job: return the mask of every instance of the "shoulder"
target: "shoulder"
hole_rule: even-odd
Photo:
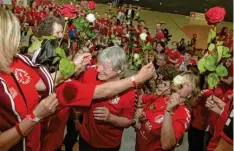
[[[185,119],[189,122],[191,118],[191,112],[188,107],[185,106],[185,105],[182,105],[178,106],[178,107],[175,112],[176,113],[174,113],[177,119]]]

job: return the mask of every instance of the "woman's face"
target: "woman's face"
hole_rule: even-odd
[[[185,79],[184,84],[183,84],[181,89],[176,90],[176,91],[180,96],[182,98],[187,98],[191,96],[192,92],[192,86],[191,82],[187,79]]]
[[[153,54],[149,54],[148,58],[149,62],[154,62],[155,60],[155,56],[154,58]]]
[[[226,27],[225,26],[224,33],[227,33],[228,32],[228,28]]]
[[[111,81],[111,80],[116,78],[117,76],[118,78],[118,71],[117,71],[112,68],[112,64],[111,60],[104,60],[106,61],[98,62],[98,66],[97,70],[98,74],[98,79],[102,81]]]
[[[156,49],[158,53],[162,52],[163,48],[164,49],[160,43],[158,43]]]
[[[233,62],[232,58],[228,58],[225,63],[226,67],[230,67],[233,63]]]
[[[173,50],[177,50],[177,44],[174,42],[173,41],[172,48]]]
[[[123,29],[124,28],[126,28],[126,23],[124,21],[122,24]]]
[[[153,42],[153,49],[157,49],[157,42]]]

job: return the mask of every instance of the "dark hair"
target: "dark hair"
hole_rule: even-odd
[[[51,35],[53,31],[53,27],[54,23],[55,23],[59,24],[63,26],[64,24],[64,20],[60,18],[52,16],[47,17],[39,26],[38,29],[38,37],[45,36],[51,36]]]
[[[220,36],[224,36],[228,33],[224,31],[229,28],[226,27],[224,27],[221,29]]]

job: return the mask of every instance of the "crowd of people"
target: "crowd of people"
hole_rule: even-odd
[[[222,77],[218,86],[213,89],[208,89],[207,76],[199,72],[197,65],[198,61],[202,56],[197,56],[196,49],[198,41],[196,33],[187,44],[182,36],[180,42],[170,40],[172,36],[163,21],[156,24],[154,34],[150,33],[146,22],[141,14],[141,7],[129,5],[118,5],[116,13],[111,5],[102,17],[94,10],[89,8],[89,2],[83,0],[77,4],[68,4],[77,8],[75,18],[85,18],[92,11],[96,18],[90,29],[98,35],[90,39],[86,37],[84,45],[79,48],[80,34],[71,18],[67,27],[61,13],[62,5],[48,0],[36,0],[31,2],[29,6],[25,7],[22,1],[12,1],[12,10],[9,6],[1,4],[0,11],[0,87],[1,93],[0,98],[0,150],[60,151],[64,143],[66,151],[72,151],[79,135],[79,151],[120,151],[123,130],[132,126],[136,133],[135,151],[148,151],[173,150],[182,143],[184,134],[188,132],[189,151],[216,151],[231,150],[233,145],[233,57],[232,53],[233,45],[233,30],[228,31],[226,26],[217,34],[219,40],[228,48],[231,56],[222,60],[223,64],[228,70],[228,76]],[[64,78],[53,59],[57,56],[55,49],[59,40],[67,56],[75,65],[76,72],[69,78]],[[128,78],[125,73],[131,65],[136,65],[134,61],[130,63],[131,58],[142,54],[142,59],[138,68],[134,68],[138,73]],[[44,36],[54,36],[55,38],[45,40],[35,52],[29,52],[28,49],[32,43]],[[30,27],[34,31],[29,39],[27,47],[22,47],[20,43],[24,41]],[[64,138],[64,131],[67,126],[66,136]],[[145,45],[151,46],[144,50]]]

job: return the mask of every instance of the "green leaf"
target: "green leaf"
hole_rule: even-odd
[[[39,41],[38,39],[36,40],[35,40],[29,48],[28,51],[30,53],[34,53],[37,49],[41,47],[42,41]]]
[[[211,73],[208,75],[208,79],[207,77],[209,88],[213,88],[216,87],[220,80],[218,75],[215,73]]]
[[[229,54],[229,48],[224,46],[223,47],[223,54],[222,54],[224,58],[227,58],[231,56],[231,54]]]
[[[66,79],[72,76],[75,72],[75,66],[73,62],[65,58],[63,58],[60,60],[59,69],[64,78]]]
[[[79,18],[74,20],[73,19],[73,23],[75,27],[76,27],[78,31],[81,31],[83,27],[85,22],[86,22],[83,18]]]
[[[45,39],[49,40],[53,40],[57,38],[54,36],[42,36],[41,38],[44,40]]]
[[[144,51],[148,51],[152,49],[152,46],[149,41],[143,48],[142,50]]]
[[[208,48],[209,51],[213,51],[215,48],[216,47],[215,44],[211,43]]]
[[[204,66],[206,59],[203,58],[199,60],[198,63],[198,68],[201,73],[205,72],[206,70]]]
[[[205,62],[204,66],[206,70],[210,71],[214,71],[216,68],[216,57],[213,55],[208,56],[205,60]]]
[[[222,46],[224,42],[222,41],[217,41],[217,46]]]
[[[216,68],[216,73],[221,77],[229,75],[228,74],[228,72],[225,66],[221,65],[218,65]]]
[[[223,56],[223,49],[224,51],[223,46],[218,46],[217,49],[218,56],[218,60],[217,61],[219,62]]]
[[[52,63],[53,65],[57,63],[61,58],[59,57],[55,57],[55,58]]]
[[[55,50],[56,53],[62,58],[66,58],[66,55],[63,49],[59,47],[58,46]]]

